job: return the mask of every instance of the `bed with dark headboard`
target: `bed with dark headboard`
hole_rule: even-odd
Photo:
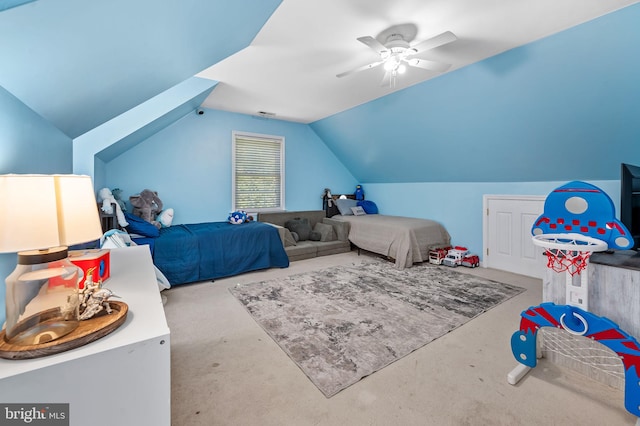
[[[411,267],[413,263],[428,262],[430,249],[436,247],[450,246],[450,235],[443,225],[434,220],[397,216],[385,215],[377,213],[377,206],[370,201],[363,200],[359,201],[352,196],[342,199],[335,195],[334,200],[340,213],[332,216],[334,220],[346,221],[350,224],[349,241],[359,248],[375,253],[389,257],[395,260],[395,266],[400,269]],[[353,208],[357,208],[359,203],[366,214],[354,214]]]

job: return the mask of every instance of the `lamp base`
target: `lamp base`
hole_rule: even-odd
[[[14,345],[36,345],[50,342],[68,334],[75,330],[79,326],[79,321],[74,319],[68,321],[61,319],[60,309],[51,309],[32,316],[18,323],[15,327],[11,339],[5,333],[4,340],[8,343]]]
[[[12,360],[17,360],[32,359],[51,355],[77,348],[99,339],[109,334],[125,323],[128,311],[128,306],[125,302],[109,301],[112,312],[110,315],[103,311],[88,320],[80,321],[80,325],[74,330],[68,334],[60,338],[47,343],[32,345],[12,345],[4,340],[5,330],[0,331],[0,358]]]
[[[16,268],[6,280],[6,323],[4,341],[13,345],[30,345],[43,344],[60,338],[74,331],[79,326],[78,307],[80,302],[78,294],[78,281],[84,274],[67,259],[67,247],[57,247],[49,249],[19,252]]]

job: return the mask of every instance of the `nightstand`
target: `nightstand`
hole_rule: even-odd
[[[129,308],[126,320],[120,327],[107,336],[79,348],[41,358],[26,360],[12,360],[0,359],[0,401],[4,403],[70,403],[70,425],[170,425],[171,421],[170,348],[170,335],[148,246],[135,246],[111,250],[111,276],[105,283],[105,287],[111,289]]]

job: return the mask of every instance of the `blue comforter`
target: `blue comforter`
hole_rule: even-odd
[[[236,275],[245,272],[273,267],[289,267],[289,261],[276,228],[261,222],[251,222],[235,225],[225,222],[211,222],[198,224],[176,225],[160,229],[160,236],[155,238],[153,253],[154,263],[167,278],[172,285],[208,280]]]

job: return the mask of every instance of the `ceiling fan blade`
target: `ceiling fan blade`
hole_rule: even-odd
[[[356,39],[369,47],[381,56],[383,53],[388,51],[388,49],[376,39],[370,36],[363,36],[365,37],[360,37]]]
[[[448,64],[415,58],[408,61],[406,61],[408,65],[420,68],[431,71],[444,72],[448,70],[451,66],[451,64]]]
[[[373,63],[369,64],[350,70],[336,75],[336,77],[340,78],[358,72],[369,69],[374,68],[384,63],[384,61],[378,61]]]
[[[390,87],[391,85],[391,72],[386,70],[382,80],[380,84],[380,86],[384,87],[385,86]]]
[[[420,53],[429,50],[452,42],[457,40],[457,38],[451,31],[447,31],[443,33],[431,38],[421,42],[411,48],[416,53],[410,53],[413,54]]]

